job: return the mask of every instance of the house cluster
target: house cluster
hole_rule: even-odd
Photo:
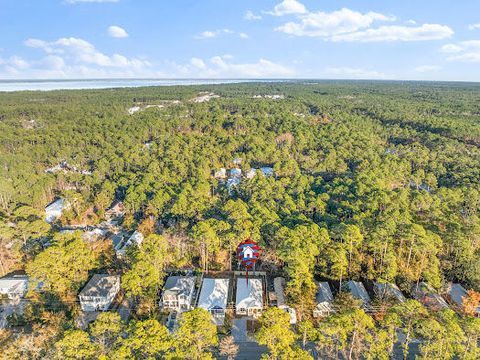
[[[242,177],[248,180],[252,179],[260,172],[264,177],[269,177],[274,175],[274,171],[272,167],[251,168],[243,173],[241,168],[239,166],[242,160],[238,159],[234,159],[234,163],[237,167],[230,168],[227,173],[226,168],[221,168],[215,171],[214,172],[213,177],[218,180],[222,183],[224,183],[230,193],[233,189],[233,188],[239,186],[241,181]]]
[[[457,283],[450,283],[443,291],[443,297],[425,282],[421,282],[417,285],[414,285],[411,291],[412,297],[423,304],[427,308],[432,311],[438,311],[452,307],[457,310],[463,309],[463,302],[467,295],[467,290]],[[316,307],[313,312],[314,317],[324,317],[335,311],[333,305],[334,298],[328,282],[319,282],[316,298]],[[374,282],[373,285],[373,293],[376,298],[384,300],[389,300],[398,303],[406,302],[406,298],[400,289],[395,284]],[[367,312],[371,312],[375,311],[372,305],[372,300],[363,283],[356,281],[348,281],[344,285],[345,290],[349,291],[354,298],[360,301],[361,307]],[[476,316],[480,316],[480,306],[478,306],[475,312]],[[444,299],[448,299],[449,303]]]
[[[65,161],[64,161],[52,167],[45,169],[45,173],[55,173],[60,172],[60,171],[65,173],[69,172],[73,172],[78,173],[84,175],[91,175],[92,173],[91,171],[78,169],[77,167],[69,164]]]
[[[228,308],[233,308],[229,300],[233,298],[233,286],[231,278],[202,278],[199,293],[196,288],[197,276],[193,275],[175,275],[168,277],[165,283],[161,297],[160,303],[160,307],[165,310],[172,312],[179,313],[190,310],[195,307],[203,308],[211,314],[214,323],[220,326],[224,324],[225,315]],[[251,278],[237,277],[235,282],[235,314],[238,316],[256,317],[260,315],[264,306],[263,283],[261,278]]]
[[[254,95],[253,98],[256,99],[260,99],[265,98],[263,99],[279,100],[283,99],[286,97],[282,94],[267,94],[265,95]]]

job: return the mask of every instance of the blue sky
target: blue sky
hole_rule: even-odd
[[[480,81],[480,1],[426,0],[176,0],[0,0],[0,79],[113,78],[125,77],[158,78],[321,78],[447,80]]]

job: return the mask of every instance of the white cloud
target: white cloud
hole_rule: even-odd
[[[324,12],[311,12],[305,15],[299,16],[300,22],[289,22],[277,28],[275,30],[297,36],[324,37],[328,37],[339,34],[350,33],[367,28],[372,25],[375,21],[393,21],[393,17],[374,12],[370,12],[363,14],[343,7],[342,9],[328,13]]]
[[[444,53],[450,54],[446,59],[450,61],[471,62],[480,62],[480,40],[471,40],[467,41],[463,41],[455,44],[446,44],[439,50]]]
[[[402,41],[406,42],[411,41],[417,41],[438,40],[450,38],[455,32],[448,26],[436,24],[424,24],[417,27],[411,27],[395,25],[387,26],[382,26],[378,28],[343,34],[335,35],[331,37],[331,41],[370,42],[385,42]]]
[[[43,49],[48,54],[55,54],[62,55],[63,58],[75,63],[91,64],[103,67],[135,68],[139,68],[150,65],[148,61],[132,58],[128,58],[119,54],[107,55],[97,50],[92,44],[85,40],[78,38],[71,37],[69,38],[61,38],[55,41],[49,42],[38,39],[29,39],[25,41],[25,45],[30,47]]]
[[[114,25],[113,25],[109,27],[107,31],[109,36],[116,38],[123,38],[128,37],[128,33],[122,28],[118,26]]]
[[[344,67],[331,67],[326,69],[326,73],[340,79],[391,79],[395,78],[394,76],[373,70],[360,68]]]
[[[445,25],[435,24],[427,24],[417,25],[413,19],[406,22],[410,26],[398,25],[380,25],[374,26],[379,22],[392,22],[397,20],[395,16],[383,14],[371,11],[363,13],[346,8],[330,12],[309,12],[297,14],[296,20],[288,22],[274,29],[280,32],[295,36],[318,37],[328,41],[373,42],[410,41],[420,41],[446,39],[452,36],[454,32],[451,28]]]
[[[415,20],[411,19],[409,20],[407,20],[406,23],[410,25],[416,25],[417,23]]]
[[[263,16],[254,14],[251,10],[247,10],[244,16],[244,19],[247,20],[251,21],[260,20],[263,18],[261,17]]]
[[[189,64],[185,65],[180,65],[173,63],[175,76],[182,77],[207,78],[281,78],[292,77],[296,74],[293,69],[266,59],[260,59],[256,62],[250,63],[235,63],[231,55],[225,55],[221,56],[214,56],[207,61],[197,58],[192,58]]]
[[[96,77],[100,78],[123,77],[163,77],[164,74],[153,69],[151,63],[145,59],[131,58],[118,53],[106,54],[96,49],[94,45],[83,39],[70,37],[71,38],[63,38],[53,41],[47,41],[39,39],[29,39],[24,42],[26,46],[42,50],[43,56],[39,58],[26,60],[15,56],[0,63],[0,77],[11,78],[89,78]]]
[[[307,10],[303,4],[296,0],[283,0],[282,2],[278,4],[274,7],[273,11],[267,12],[269,14],[275,16],[282,16],[292,14],[303,14],[307,12]]]
[[[480,23],[475,23],[477,24],[471,24],[468,26],[469,30],[475,30],[480,29]]]
[[[424,66],[419,66],[414,69],[415,71],[416,72],[421,73],[436,72],[442,69],[442,67],[441,66],[433,65],[422,65]]]
[[[218,37],[222,35],[229,34],[235,34],[239,36],[239,37],[243,39],[247,39],[249,37],[246,33],[240,32],[236,32],[230,29],[226,28],[225,29],[211,30],[204,31],[194,36],[195,39],[209,39]]]
[[[120,1],[118,0],[66,0],[65,2],[69,4],[87,3],[115,3]]]

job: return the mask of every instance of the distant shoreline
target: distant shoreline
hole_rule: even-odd
[[[114,79],[0,79],[0,92],[33,91],[74,90],[88,90],[103,89],[126,88],[157,86],[175,86],[198,85],[211,85],[243,83],[255,82],[260,83],[270,83],[289,82],[293,83],[304,82],[310,83],[325,82],[362,82],[385,83],[401,83],[456,84],[471,84],[480,85],[478,82],[455,81],[402,80],[353,79],[317,79],[289,78],[283,79],[277,78],[267,79],[269,78],[257,79],[253,78],[249,79],[198,79],[180,78],[176,79],[120,78]]]

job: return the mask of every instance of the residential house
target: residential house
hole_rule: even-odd
[[[96,274],[95,273],[78,295],[81,307],[83,311],[107,311],[120,289],[120,275]]]
[[[12,276],[7,276],[0,279],[0,295],[7,297],[9,299],[19,299],[24,297],[28,289],[28,275],[14,275]]]
[[[290,324],[296,324],[297,320],[296,311],[295,309],[287,305],[285,298],[284,290],[285,284],[285,279],[282,277],[278,277],[274,278],[274,290],[276,297],[277,303],[277,307],[282,309],[288,313],[290,317]]]
[[[447,286],[446,291],[446,295],[447,299],[451,301],[455,306],[458,309],[463,310],[464,307],[463,302],[468,293],[467,292],[467,291],[461,284],[457,283],[449,283]],[[474,311],[475,316],[480,317],[480,304],[478,304]]]
[[[391,299],[401,303],[405,302],[406,298],[405,297],[400,290],[395,284],[389,283],[383,283],[375,282],[374,285],[374,291],[377,297],[381,299]]]
[[[190,310],[192,307],[193,294],[194,294],[196,276],[169,276],[165,282],[164,289],[161,300],[161,307],[165,309],[175,310],[180,312]]]
[[[324,317],[330,315],[334,310],[332,305],[334,298],[328,282],[318,282],[317,286],[318,285],[316,297],[316,306],[313,311],[313,315],[315,318],[320,317]]]
[[[239,168],[234,168],[230,169],[230,177],[233,178],[240,178],[242,174],[242,170]]]
[[[269,177],[274,175],[274,169],[271,167],[261,167],[260,170],[265,177]]]
[[[117,256],[121,257],[125,256],[127,248],[135,244],[138,246],[140,246],[144,239],[144,237],[142,233],[137,230],[125,241],[121,241],[117,243],[114,248],[116,252]]]
[[[48,223],[52,223],[61,217],[62,213],[66,206],[66,203],[64,199],[60,198],[54,201],[48,205],[45,209],[45,221]]]
[[[257,170],[258,169],[252,168],[248,170],[245,174],[245,178],[250,180],[252,179],[256,176]]]
[[[214,322],[218,325],[224,325],[225,312],[227,304],[229,285],[229,279],[219,278],[204,278],[198,302],[198,307],[202,308],[208,311],[212,314]]]
[[[256,317],[256,316],[260,315],[263,309],[263,290],[262,281],[257,278],[248,279],[237,277],[236,300],[236,315],[244,315]]]
[[[122,201],[115,201],[112,205],[105,213],[105,218],[109,220],[123,217],[125,213],[125,207]]]
[[[414,285],[412,292],[413,297],[420,302],[426,307],[433,311],[437,311],[449,308],[448,304],[446,302],[431,286],[424,282],[420,282],[418,285]]]
[[[353,297],[361,301],[361,305],[365,310],[369,308],[370,308],[371,299],[362,283],[357,281],[347,281],[346,286],[349,291],[352,295]]]
[[[214,172],[214,178],[219,179],[225,179],[227,177],[227,173],[225,168],[220,168]]]

